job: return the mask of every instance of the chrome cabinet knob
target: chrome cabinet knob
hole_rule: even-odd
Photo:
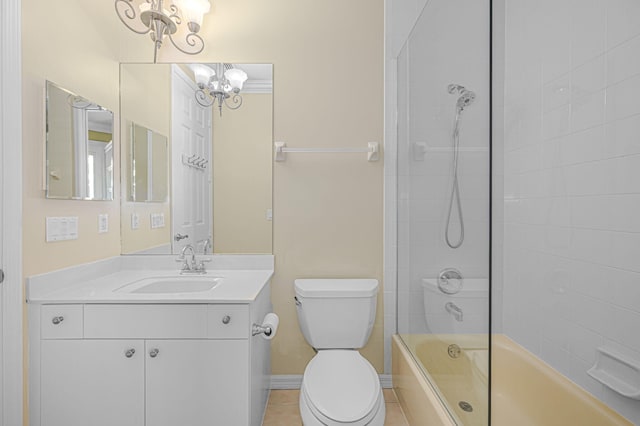
[[[53,318],[52,321],[53,324],[56,325],[61,324],[59,323],[63,322],[64,318],[63,316],[57,316]]]
[[[149,356],[152,358],[156,358],[159,353],[159,349],[155,348],[149,352]]]
[[[125,355],[127,358],[131,358],[135,353],[135,349],[131,348],[132,349],[128,349],[125,353]]]
[[[232,318],[228,315],[225,315],[222,319],[222,323],[225,324],[225,325],[230,323],[231,319]]]

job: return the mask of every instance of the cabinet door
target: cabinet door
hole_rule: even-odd
[[[144,341],[108,340],[41,340],[41,426],[144,426]]]
[[[249,408],[248,371],[248,340],[148,340],[146,344],[146,426],[174,426],[178,425],[201,426],[249,426]]]

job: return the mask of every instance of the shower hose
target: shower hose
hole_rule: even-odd
[[[457,108],[456,112],[454,129],[452,137],[453,139],[453,150],[454,154],[453,163],[453,175],[450,198],[449,202],[445,233],[445,240],[448,246],[453,249],[459,248],[462,244],[464,240],[464,221],[462,208],[461,204],[458,180],[459,141],[460,118],[461,114],[460,108]],[[457,241],[452,242],[450,235],[450,230],[451,220],[453,212],[454,203],[455,201],[460,228],[460,232]]]

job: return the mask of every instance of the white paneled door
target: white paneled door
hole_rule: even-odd
[[[4,280],[0,285],[0,426],[23,425],[23,387],[22,318],[24,299],[22,280],[22,134],[21,57],[21,0],[1,0],[0,5],[0,84],[0,267],[4,272]]]
[[[4,237],[4,230],[2,224],[4,223],[2,219],[3,213],[3,174],[0,172],[0,384],[3,384],[0,387],[0,413],[4,412],[3,406],[4,398],[3,392],[4,386],[3,365],[4,367],[3,352],[4,334],[3,332],[4,328],[3,324],[4,308],[3,294],[4,292],[2,288],[4,280],[4,272],[3,268],[4,266],[2,253]],[[2,157],[2,145],[0,142],[0,157]],[[4,423],[0,417],[0,426]]]
[[[212,120],[211,109],[200,106],[195,99],[196,84],[176,66],[172,67],[172,194],[172,221],[173,253],[179,253],[185,245],[190,244],[197,250],[201,251],[206,241],[211,242],[212,232],[211,150]]]

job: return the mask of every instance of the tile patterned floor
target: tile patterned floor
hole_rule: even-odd
[[[263,426],[298,426],[302,425],[301,419],[298,406],[299,396],[299,390],[272,390],[265,415]],[[385,426],[408,426],[405,416],[392,389],[383,389],[386,406],[386,413]]]

